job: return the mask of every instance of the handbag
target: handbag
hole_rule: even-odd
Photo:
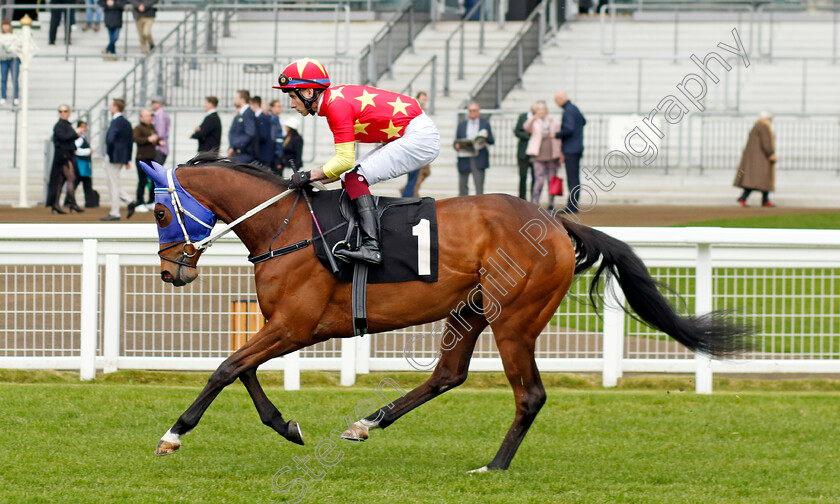
[[[552,196],[561,196],[563,193],[563,179],[559,177],[552,175],[549,182],[549,194]]]

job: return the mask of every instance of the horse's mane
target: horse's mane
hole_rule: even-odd
[[[212,152],[201,152],[185,163],[178,166],[188,167],[219,166],[231,169],[237,171],[250,174],[267,181],[288,188],[289,180],[261,165],[253,164],[238,163],[211,151]]]

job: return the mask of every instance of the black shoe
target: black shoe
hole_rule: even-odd
[[[82,213],[85,211],[79,207],[75,202],[71,203],[66,205],[70,213],[74,212],[74,211],[78,213]]]
[[[134,215],[136,207],[138,206],[138,202],[132,202],[127,204],[127,214],[126,218],[129,219]]]
[[[379,217],[375,207],[374,198],[372,195],[363,195],[353,200],[355,204],[359,221],[359,225],[362,238],[362,246],[357,250],[338,250],[335,255],[349,260],[362,261],[377,265],[382,262],[382,255],[380,250],[379,231]]]
[[[51,213],[66,214],[66,212],[56,205],[53,205],[51,208]]]
[[[100,221],[106,222],[115,221],[119,221],[121,217],[110,215],[107,216],[102,218],[100,218]]]

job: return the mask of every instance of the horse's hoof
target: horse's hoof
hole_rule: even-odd
[[[467,471],[468,474],[478,474],[485,473],[493,471],[500,471],[504,469],[496,468],[492,468],[487,466],[483,466],[483,467],[473,470]]]
[[[287,430],[286,439],[292,442],[300,445],[304,445],[304,442],[301,429],[298,423],[292,420],[290,420],[287,425]]]
[[[158,444],[156,449],[154,453],[157,456],[163,456],[171,454],[178,450],[180,448],[180,444],[176,444],[168,441],[161,440]]]
[[[340,438],[346,440],[359,442],[367,440],[369,437],[369,432],[367,427],[355,424],[340,434]]]

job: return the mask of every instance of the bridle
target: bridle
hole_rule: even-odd
[[[187,218],[191,219],[212,232],[214,226],[203,221],[188,211],[183,205],[176,189],[173,176],[174,168],[169,168],[166,173],[168,188],[155,188],[155,194],[169,194],[171,198],[172,209],[184,236],[184,240],[173,243],[159,250],[158,254],[161,259],[185,267],[196,268],[196,266],[186,261],[195,256],[198,252],[208,248],[217,240],[231,231],[237,224],[259,212],[297,190],[289,189],[261,203],[230,223],[225,225],[216,234],[211,234],[197,242],[193,242],[186,228],[185,223]],[[177,259],[166,258],[162,253],[179,245],[183,246],[181,258]],[[192,248],[192,252],[188,252],[188,247]]]

